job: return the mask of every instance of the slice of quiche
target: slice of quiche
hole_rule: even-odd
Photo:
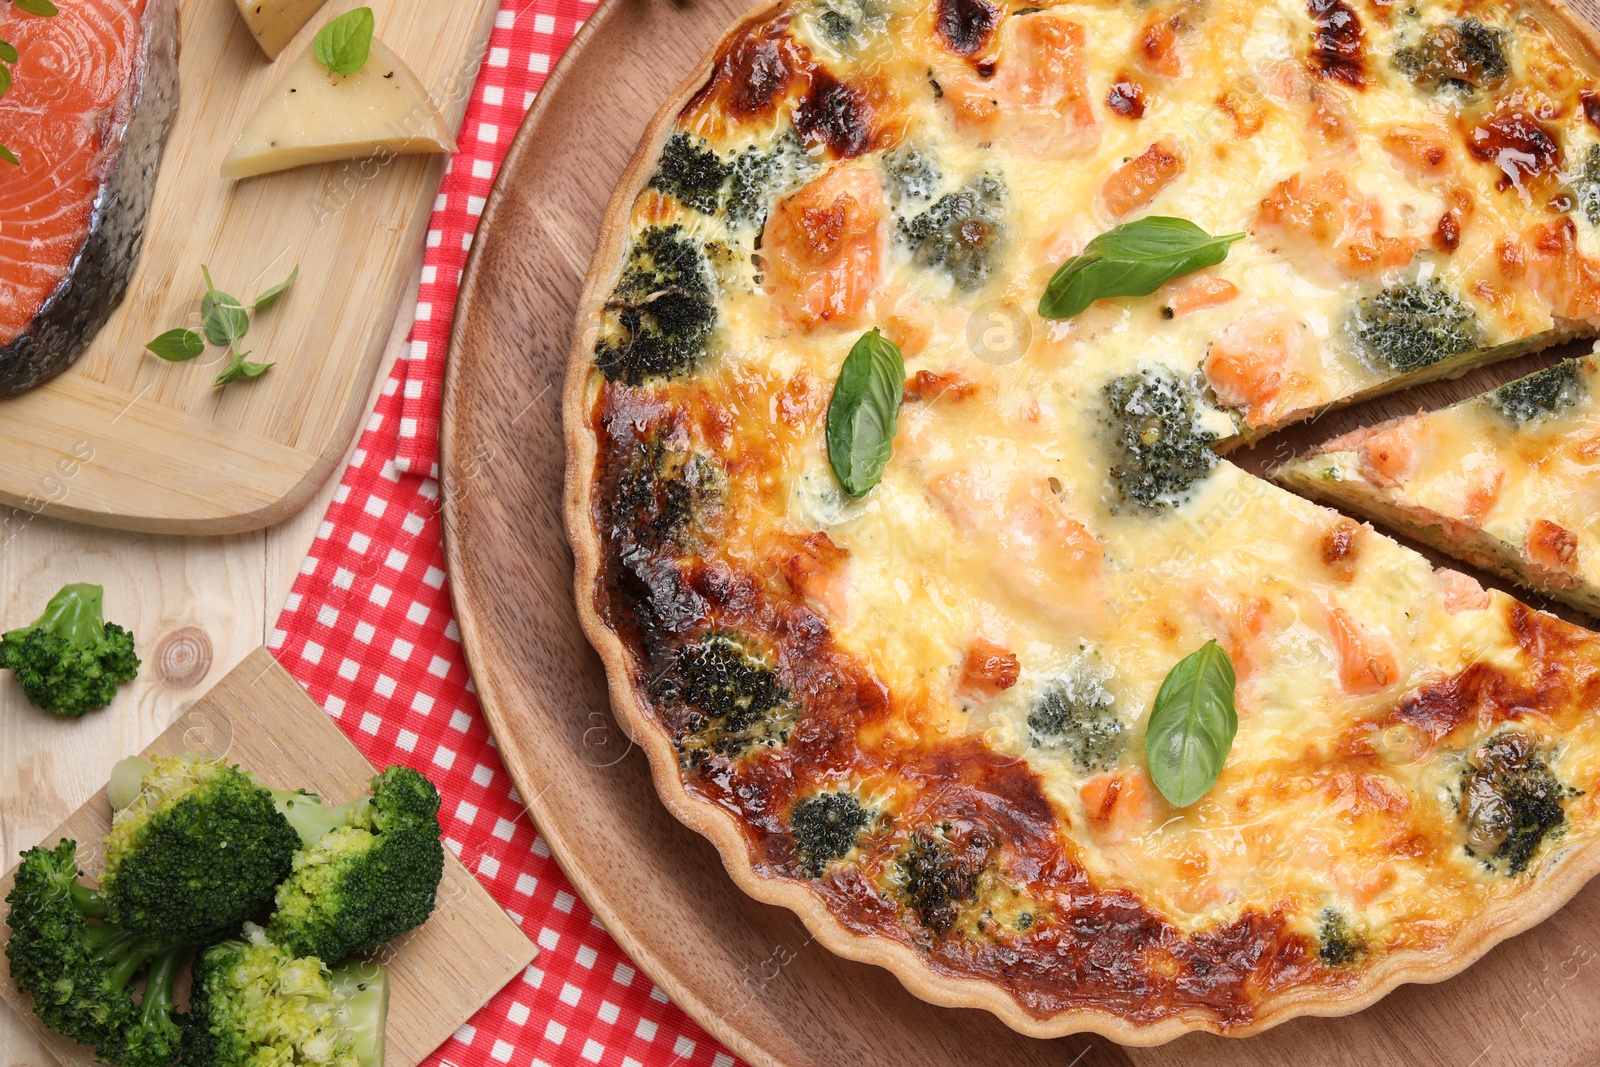
[[[1281,484],[1373,519],[1489,571],[1499,573],[1590,613],[1600,613],[1600,533],[1595,527],[1600,490],[1600,402],[1596,395],[1597,358],[1593,355],[1564,361],[1492,391],[1440,410],[1357,430],[1335,439],[1273,472]]]

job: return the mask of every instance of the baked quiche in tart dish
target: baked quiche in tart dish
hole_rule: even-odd
[[[930,1002],[984,1008],[1032,1036],[1094,1031],[1131,1045],[1163,1042],[1193,1029],[1245,1036],[1296,1015],[1352,1013],[1402,982],[1440,980],[1562,905],[1600,866],[1600,637],[1428,561],[1377,531],[1246,472],[1221,457],[1232,444],[1335,405],[1594,332],[1600,321],[1600,87],[1593,31],[1557,5],[1302,0],[1034,4],[979,0],[798,0],[759,8],[734,26],[655,119],[612,200],[578,315],[565,400],[569,518],[580,617],[606,665],[616,713],[643,748],[666,806],[716,845],[731,876],[753,897],[792,908],[833,952],[882,965]]]

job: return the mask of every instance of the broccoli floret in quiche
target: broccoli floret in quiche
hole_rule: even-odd
[[[726,223],[733,231],[744,227],[761,228],[764,224],[772,204],[777,197],[801,186],[817,172],[821,164],[810,156],[791,128],[786,128],[767,144],[747,147],[732,160],[730,181],[726,197]]]
[[[697,517],[716,498],[720,480],[715,462],[700,453],[668,445],[661,431],[648,432],[635,445],[606,505],[608,523],[614,536],[625,543],[639,546],[653,552],[684,544]]]
[[[801,871],[809,878],[820,878],[830,863],[846,856],[857,846],[861,832],[874,820],[872,814],[851,792],[829,791],[812,794],[796,803],[789,816],[794,852]]]
[[[912,144],[904,144],[881,156],[888,191],[896,203],[926,203],[932,200],[940,185],[941,177],[937,162],[933,156]]]
[[[608,379],[637,386],[653,378],[676,376],[691,371],[706,354],[706,346],[717,319],[708,266],[701,248],[677,225],[647,228],[637,236],[620,279],[604,306],[600,336],[595,345],[595,363]]]
[[[1592,144],[1588,148],[1576,173],[1571,175],[1569,183],[1572,195],[1573,206],[1586,220],[1590,225],[1600,227],[1600,144]]]
[[[1484,861],[1485,865],[1508,876],[1524,872],[1545,839],[1562,831],[1565,820],[1564,801],[1577,793],[1554,776],[1534,739],[1521,731],[1507,730],[1488,739],[1472,753],[1460,780],[1459,815],[1464,824],[1467,853]]]
[[[1320,959],[1330,966],[1342,966],[1355,962],[1366,954],[1367,946],[1364,939],[1352,927],[1345,915],[1333,907],[1326,907],[1319,913],[1318,940],[1318,954]]]
[[[1126,745],[1126,726],[1113,707],[1113,699],[1100,682],[1086,676],[1072,675],[1053,684],[1043,692],[1028,715],[1032,746],[1064,751],[1080,771],[1086,772],[1103,769],[1115,763]]]
[[[1209,474],[1218,461],[1210,446],[1218,437],[1200,426],[1196,412],[1195,389],[1164,366],[1158,365],[1112,380],[1104,389],[1113,455],[1109,473],[1122,499],[1152,509],[1181,503],[1194,483]]]
[[[920,267],[941,270],[948,274],[958,289],[969,291],[980,288],[989,278],[997,251],[1004,237],[1003,211],[1006,187],[997,175],[983,174],[961,189],[943,196],[922,213],[898,223],[898,239],[911,249],[912,260]]]
[[[1481,88],[1494,89],[1508,77],[1510,69],[1503,45],[1503,36],[1500,30],[1486,25],[1476,18],[1467,18],[1425,28],[1420,42],[1395,51],[1394,60],[1396,68],[1418,86],[1433,89],[1448,89],[1469,93]]]
[[[1436,281],[1397,284],[1360,300],[1352,310],[1345,328],[1356,352],[1373,366],[1405,373],[1429,366],[1458,354],[1481,346],[1481,328],[1475,311]]]
[[[896,857],[894,873],[902,897],[924,927],[936,934],[945,933],[954,925],[962,905],[976,898],[981,868],[963,861],[949,844],[934,833],[919,830],[913,832]]]
[[[707,215],[714,214],[720,204],[723,187],[733,170],[701,139],[693,139],[681,130],[668,138],[649,183],[650,188],[675,198],[687,206]]]
[[[1511,382],[1488,394],[1485,398],[1491,407],[1513,423],[1520,425],[1533,424],[1558,414],[1586,399],[1589,387],[1577,360],[1564,360],[1525,377]]]
[[[795,705],[772,665],[753,653],[732,634],[715,634],[679,650],[670,669],[662,673],[651,685],[652,702],[671,713],[674,738],[683,762],[691,766],[703,763],[710,754],[736,758],[760,747],[776,747],[787,743],[797,717]]]

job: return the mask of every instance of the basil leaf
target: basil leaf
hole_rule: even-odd
[[[826,443],[831,467],[848,495],[861,497],[879,482],[890,455],[904,389],[905,371],[901,350],[875,328],[856,342],[845,359],[831,398],[826,418]]]
[[[11,67],[0,63],[0,96],[4,95],[8,92],[12,85],[13,79]]]
[[[315,58],[332,72],[352,76],[360,72],[368,61],[375,22],[372,10],[368,7],[360,7],[332,20],[314,35],[313,46]]]
[[[163,333],[147,343],[146,348],[164,360],[175,362],[183,362],[194,358],[204,351],[205,344],[199,332],[187,329],[176,328]]]
[[[20,160],[14,152],[4,145],[0,143],[0,158],[13,165],[20,165]]]
[[[15,63],[19,61],[19,53],[13,44],[4,40],[0,40],[0,60],[4,60],[7,63]]]
[[[1063,264],[1049,282],[1038,306],[1040,316],[1051,319],[1071,318],[1088,308],[1094,301],[1105,298],[1148,295],[1169,281],[1224,261],[1231,244],[1246,237],[1245,232],[1215,237],[1188,220],[1163,216],[1150,216],[1121,225],[1090,240],[1082,253]]]
[[[1234,700],[1236,681],[1235,669],[1226,653],[1213,639],[1173,666],[1160,687],[1146,726],[1145,750],[1152,780],[1165,798],[1176,807],[1187,807],[1211,789],[1222,769],[1236,734],[1238,723]]]
[[[289,276],[283,281],[269,288],[259,295],[251,306],[255,310],[259,310],[268,306],[279,298],[282,294],[288,290],[298,277],[298,265],[296,265]]]
[[[49,0],[13,0],[16,7],[27,13],[42,17],[49,17],[57,14],[57,7]]]
[[[233,360],[217,378],[214,384],[219,387],[242,379],[253,379],[262,375],[275,364],[250,362],[246,358],[250,353],[235,353]]]

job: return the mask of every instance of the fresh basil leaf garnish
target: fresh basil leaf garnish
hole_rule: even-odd
[[[1214,786],[1231,748],[1238,726],[1235,704],[1236,674],[1227,653],[1213,640],[1180,661],[1169,672],[1159,689],[1146,726],[1145,749],[1151,778],[1164,797],[1176,807],[1183,808],[1195,802]]]
[[[330,21],[314,36],[313,47],[315,58],[331,71],[345,75],[358,74],[368,61],[375,24],[373,12],[370,7],[360,7]]]
[[[282,294],[288,290],[297,279],[298,275],[298,265],[296,265],[289,276],[283,281],[267,289],[259,295],[251,306],[253,310],[261,310],[277,300]]]
[[[183,362],[194,358],[204,352],[205,341],[197,331],[181,328],[176,328],[160,334],[144,347],[164,360],[172,362]]]
[[[901,350],[876,328],[858,338],[845,359],[831,397],[826,418],[826,441],[830,465],[846,492],[853,497],[864,496],[880,479],[889,459],[904,389],[905,371]]]
[[[1090,240],[1081,254],[1066,261],[1051,278],[1039,303],[1038,311],[1043,318],[1062,319],[1077,316],[1098,299],[1147,295],[1172,280],[1224,261],[1232,244],[1246,236],[1244,232],[1214,237],[1187,219],[1151,215],[1119,226]]]

